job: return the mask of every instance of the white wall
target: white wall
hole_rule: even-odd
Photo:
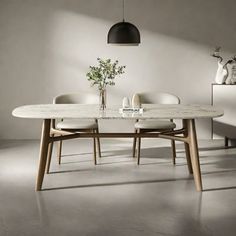
[[[82,91],[96,91],[95,87],[91,89],[85,75],[89,66],[95,64],[98,57],[118,59],[120,63],[127,66],[126,72],[123,78],[117,80],[116,86],[108,89],[109,102],[116,103],[121,100],[123,96],[131,96],[134,92],[145,91],[167,91],[178,95],[184,103],[210,103],[210,85],[214,78],[216,67],[216,60],[210,56],[215,45],[221,45],[226,55],[230,55],[236,53],[236,36],[235,23],[236,1],[232,0],[177,0],[126,0],[126,19],[137,25],[141,32],[142,42],[139,47],[115,47],[106,44],[107,33],[112,24],[120,20],[122,16],[122,1],[116,0],[0,0],[0,138],[38,138],[40,134],[40,121],[18,119],[11,116],[11,112],[15,107],[25,104],[50,103],[53,97],[62,93]],[[199,138],[210,138],[210,121],[198,121]]]

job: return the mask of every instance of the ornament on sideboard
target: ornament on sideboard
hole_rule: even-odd
[[[224,57],[220,56],[220,51],[221,47],[216,47],[214,53],[213,52],[212,56],[218,58],[218,66],[215,78],[215,83],[220,84],[232,84],[236,83],[236,81],[232,76],[232,70],[230,74],[229,72],[228,65],[235,64],[236,60],[236,55],[231,59],[227,60],[224,64],[223,59],[223,58]],[[233,68],[232,66],[231,71]]]
[[[231,76],[230,74],[231,77],[231,79],[235,84],[236,82],[236,62],[234,62],[232,66],[231,72]]]
[[[124,97],[122,101],[122,108],[126,108],[130,107],[130,102],[128,97]]]
[[[140,108],[141,107],[140,96],[138,94],[134,94],[132,98],[132,107],[135,108]]]

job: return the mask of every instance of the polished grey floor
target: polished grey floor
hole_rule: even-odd
[[[177,165],[173,166],[171,162],[171,154],[168,141],[144,140],[142,154],[141,165],[137,166],[131,155],[131,141],[125,140],[102,140],[103,157],[99,161],[98,166],[93,165],[91,150],[91,140],[73,140],[64,142],[64,153],[63,162],[59,167],[54,152],[51,174],[45,176],[44,185],[44,191],[34,192],[35,177],[37,168],[39,141],[0,141],[0,235],[21,236],[53,235],[141,236],[163,235],[168,236],[198,236],[202,235],[217,236],[234,236],[236,231],[236,148],[224,149],[222,141],[204,141],[200,142],[201,165],[204,190],[202,193],[196,192],[192,176],[188,175],[184,151],[181,145],[177,145]]]

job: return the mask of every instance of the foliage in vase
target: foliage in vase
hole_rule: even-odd
[[[229,64],[234,63],[232,62],[236,62],[236,55],[235,55],[230,59],[228,59],[224,64],[223,61],[224,59],[223,58],[220,54],[221,47],[217,46],[216,48],[215,46],[215,49],[212,55],[214,57],[218,58],[219,62],[222,63],[223,67],[225,67]]]
[[[90,70],[86,75],[87,79],[91,82],[91,86],[93,86],[97,85],[99,90],[103,90],[105,89],[107,85],[113,86],[116,84],[115,83],[114,79],[118,76],[124,73],[125,66],[119,66],[118,63],[119,63],[117,59],[115,62],[110,61],[112,60],[110,59],[105,59],[97,58],[98,64],[98,66],[89,66]]]

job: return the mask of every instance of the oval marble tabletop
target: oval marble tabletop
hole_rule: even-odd
[[[223,110],[209,105],[174,105],[146,104],[141,104],[144,110],[142,114],[134,113],[120,113],[119,110],[120,106],[119,105],[108,107],[103,111],[99,111],[99,105],[77,104],[44,104],[40,105],[28,105],[19,107],[13,110],[12,114],[16,117],[25,118],[51,119],[62,118],[81,118],[114,119],[160,119],[183,119],[206,118],[210,118],[222,116],[224,114]]]

